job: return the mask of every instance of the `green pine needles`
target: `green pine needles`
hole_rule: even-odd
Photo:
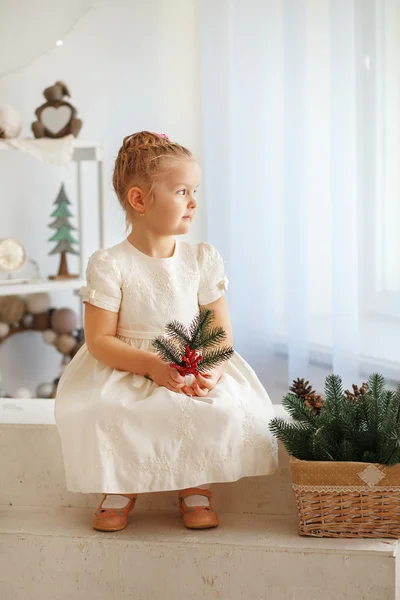
[[[213,328],[214,312],[206,308],[201,308],[198,314],[188,327],[176,321],[166,324],[166,336],[154,339],[153,346],[161,358],[179,371],[182,375],[204,373],[230,359],[234,352],[232,347],[220,346],[226,338],[226,334],[223,328],[218,326]]]
[[[367,392],[355,397],[344,391],[340,377],[335,375],[328,376],[325,383],[325,399],[318,414],[305,404],[304,399],[293,393],[286,395],[282,404],[295,422],[289,422],[277,417],[271,421],[270,430],[283,444],[290,455],[298,459],[312,461],[345,461],[377,463],[391,465],[400,463],[400,384],[395,392],[387,390],[383,375],[374,374],[369,377]]]

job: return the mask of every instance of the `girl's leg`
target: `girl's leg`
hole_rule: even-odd
[[[205,507],[210,505],[209,497],[201,495],[195,494],[194,494],[185,498],[185,503],[187,507],[203,506]],[[207,485],[205,485],[197,486],[197,489],[208,490],[209,490],[210,487],[208,483]]]
[[[130,501],[130,497],[126,495],[108,494],[103,501],[102,505],[103,509],[121,509],[126,507]]]

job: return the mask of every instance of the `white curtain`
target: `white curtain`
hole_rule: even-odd
[[[366,313],[362,280],[368,269],[363,260],[363,250],[368,232],[364,225],[366,209],[364,199],[374,182],[375,164],[367,162],[366,142],[373,143],[366,112],[376,91],[370,80],[376,73],[376,20],[381,0],[201,0],[201,40],[204,131],[204,167],[208,238],[222,253],[231,282],[229,301],[234,326],[236,347],[250,362],[267,386],[273,377],[279,356],[287,358],[287,378],[308,377],[315,362],[341,375],[346,385],[356,382],[373,366],[382,371],[388,362],[372,356],[364,341],[371,342],[372,329],[364,327]]]

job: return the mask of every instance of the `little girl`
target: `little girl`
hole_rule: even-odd
[[[211,504],[210,483],[236,481],[243,477],[264,475],[274,472],[277,464],[277,448],[268,428],[274,411],[270,399],[251,368],[236,352],[230,361],[189,383],[153,351],[152,340],[165,334],[165,325],[173,320],[189,325],[202,306],[209,307],[215,314],[214,325],[223,327],[228,336],[223,345],[232,345],[231,329],[224,294],[228,285],[222,260],[216,249],[205,243],[193,246],[175,237],[188,232],[197,208],[196,195],[200,179],[200,167],[187,149],[161,135],[143,131],[125,138],[116,159],[113,184],[130,228],[129,238],[107,250],[99,250],[91,256],[87,269],[87,286],[80,291],[85,303],[85,344],[67,367],[59,383],[56,401],[56,420],[61,438],[68,490],[75,492],[106,494],[93,517],[93,528],[103,531],[117,531],[126,527],[129,513],[134,507],[138,493],[178,490],[179,509],[186,527],[196,529],[218,527],[218,517]]]

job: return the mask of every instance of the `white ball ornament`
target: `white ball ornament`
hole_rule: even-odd
[[[10,326],[8,324],[4,323],[0,323],[0,339],[2,339],[6,338],[10,330]]]
[[[8,138],[13,138],[17,137],[20,133],[22,128],[22,123],[21,118],[17,110],[11,106],[3,103],[0,107],[0,129],[1,137]]]
[[[52,397],[54,385],[51,383],[44,382],[44,383],[39,384],[36,389],[36,394],[38,398],[47,399]]]
[[[32,397],[29,389],[25,388],[22,387],[17,390],[15,394],[15,398],[22,399],[27,399]]]

